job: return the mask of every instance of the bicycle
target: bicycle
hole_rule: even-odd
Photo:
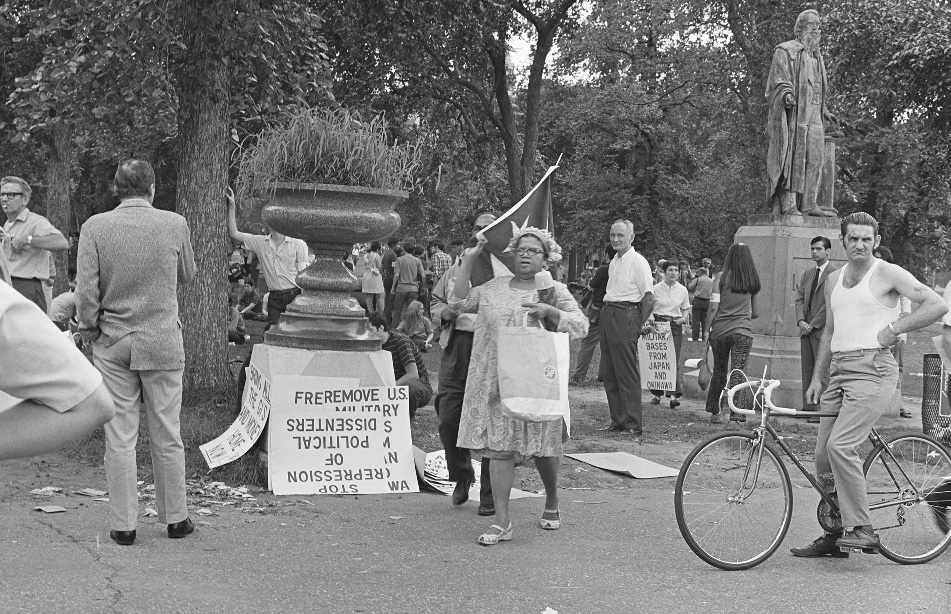
[[[767,560],[781,544],[792,521],[793,491],[790,477],[776,447],[786,454],[821,497],[816,513],[820,524],[828,534],[843,530],[835,493],[826,493],[815,476],[808,471],[768,421],[772,414],[796,418],[831,417],[834,413],[808,412],[776,406],[770,397],[781,381],[767,378],[748,381],[720,393],[735,413],[761,416],[752,433],[722,432],[699,444],[684,461],[675,486],[675,512],[680,531],[691,550],[710,565],[726,570],[749,569]],[[869,435],[873,448],[864,464],[873,527],[881,539],[879,553],[899,564],[921,564],[936,558],[951,545],[951,532],[944,533],[937,523],[947,516],[933,504],[949,505],[950,501],[937,490],[951,474],[951,455],[936,439],[917,433],[899,435],[885,441],[874,428]],[[734,398],[738,391],[755,388],[751,410],[735,406]]]

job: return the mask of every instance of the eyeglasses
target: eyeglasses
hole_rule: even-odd
[[[517,256],[522,256],[527,255],[533,257],[544,253],[544,250],[539,249],[535,248],[519,248],[514,251]]]
[[[6,192],[4,193],[0,193],[0,198],[3,198],[12,199],[23,195],[23,193]]]

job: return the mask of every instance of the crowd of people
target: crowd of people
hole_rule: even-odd
[[[367,316],[391,355],[397,384],[410,389],[410,415],[433,401],[456,505],[464,503],[475,480],[471,457],[483,458],[478,515],[494,517],[494,523],[477,541],[488,547],[514,538],[510,500],[516,466],[532,459],[545,486],[545,505],[537,524],[548,531],[561,528],[557,477],[568,426],[562,420],[539,422],[513,417],[501,403],[497,341],[507,328],[532,321],[581,341],[572,382],[584,381],[595,346],[602,352],[598,377],[604,384],[610,419],[604,430],[641,436],[644,424],[637,343],[643,331],[669,326],[679,368],[674,391],[651,391],[654,405],[666,397],[671,409],[679,406],[683,388],[680,366],[684,327],[712,348],[713,372],[705,406],[713,422],[721,421],[720,391],[738,382],[752,346],[752,321],[759,316],[761,283],[752,250],[741,242],[731,246],[718,273],[706,259],[696,271],[680,260],[662,260],[654,273],[645,257],[633,248],[634,225],[626,219],[611,223],[606,257],[580,280],[584,296],[580,304],[567,285],[557,281],[543,301],[535,278],[548,268],[561,277],[561,248],[546,229],[517,228],[507,249],[514,257],[513,273],[473,286],[473,271],[486,246],[479,233],[496,219],[487,212],[477,217],[468,240],[430,241],[425,249],[411,237],[375,242],[348,258],[351,270],[359,269]],[[183,538],[194,530],[185,505],[184,452],[179,423],[185,358],[176,289],[194,278],[196,270],[188,227],[181,215],[152,208],[156,179],[149,163],[132,159],[119,165],[114,179],[120,206],[86,221],[79,239],[74,292],[50,305],[43,288],[50,275],[50,254],[70,244],[45,218],[29,211],[30,185],[14,176],[0,180],[0,202],[7,217],[0,240],[0,390],[18,399],[0,415],[0,460],[47,452],[104,425],[112,539],[121,546],[135,543],[138,512],[135,453],[141,407],[148,425],[158,514],[170,538]],[[840,556],[840,547],[876,548],[878,539],[869,523],[864,477],[856,449],[891,402],[898,380],[900,336],[944,318],[944,339],[951,350],[950,287],[944,299],[884,256],[875,219],[862,213],[845,216],[840,230],[847,263],[838,271],[828,261],[831,239],[819,235],[810,244],[815,265],[797,287],[796,307],[803,354],[804,410],[822,409],[816,453],[817,475],[840,499],[845,530],[792,550],[798,556]],[[271,327],[299,293],[296,275],[312,261],[305,243],[270,230],[266,236],[237,231],[234,199],[229,189],[226,227],[237,246],[229,266],[229,340],[245,343],[244,318],[262,319]],[[92,348],[92,365],[62,331],[72,318],[79,337]],[[440,354],[438,389],[434,391],[423,355],[437,347]],[[948,530],[947,496],[931,501],[940,527]],[[259,268],[268,292],[262,297],[256,288]]]

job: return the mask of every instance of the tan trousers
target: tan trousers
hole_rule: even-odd
[[[837,417],[821,418],[816,447],[816,470],[820,483],[833,484],[838,497],[843,524],[846,529],[871,524],[867,496],[867,488],[863,468],[863,459],[859,457],[858,448],[867,437],[877,421],[891,405],[898,380],[898,365],[888,348],[833,353],[829,383],[820,400],[821,412],[837,413]]]
[[[186,505],[184,451],[180,430],[183,369],[171,370],[134,371],[129,368],[131,357],[131,336],[126,336],[108,349],[101,343],[93,344],[94,364],[100,372],[115,402],[116,416],[104,426],[106,447],[104,459],[109,493],[111,529],[126,531],[136,530],[138,516],[136,446],[139,430],[139,413],[143,401],[147,421],[155,486],[156,506],[159,523],[170,524],[185,520],[188,516]]]

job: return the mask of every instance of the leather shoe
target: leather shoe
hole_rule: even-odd
[[[194,526],[192,522],[188,517],[186,519],[177,523],[169,524],[167,527],[167,531],[168,537],[174,539],[183,538],[190,534],[194,531]]]
[[[836,546],[840,548],[851,549],[860,549],[866,553],[873,554],[878,553],[880,542],[878,535],[876,535],[871,527],[856,527],[851,531],[846,531],[842,537],[835,541]]]
[[[127,531],[111,530],[110,533],[110,538],[119,545],[124,546],[132,546],[136,537],[136,530]]]
[[[480,503],[478,510],[478,516],[495,516],[495,508],[494,503]]]
[[[842,552],[836,544],[836,542],[840,535],[836,534],[824,535],[816,539],[812,543],[805,547],[791,548],[789,552],[798,557],[811,558],[825,556],[829,556],[833,558],[848,558],[849,554],[846,552]]]
[[[471,479],[463,479],[458,481],[457,481],[454,489],[452,493],[451,498],[453,505],[460,505],[469,500],[469,490],[473,482]]]

